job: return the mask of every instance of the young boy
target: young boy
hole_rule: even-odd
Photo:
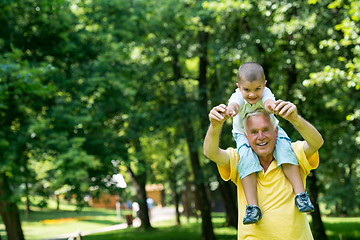
[[[258,108],[263,108],[270,113],[274,113],[275,105],[275,98],[269,88],[265,87],[266,83],[264,72],[262,66],[253,62],[249,62],[239,66],[237,88],[230,98],[226,111],[227,116],[233,117],[233,135],[237,145],[237,151],[239,152],[240,160],[237,166],[237,170],[242,183],[247,202],[246,213],[242,224],[250,224],[258,222],[262,217],[260,208],[258,207],[257,194],[257,188],[256,173],[263,170],[257,156],[252,150],[245,135],[245,131],[243,123],[243,119],[246,114]],[[282,168],[286,177],[288,178],[295,192],[295,204],[300,212],[313,212],[314,208],[304,188],[304,185],[301,179],[300,172],[297,159],[291,148],[291,141],[284,130],[278,125],[278,133],[275,150],[273,154],[278,166]],[[279,121],[276,119],[276,126]]]

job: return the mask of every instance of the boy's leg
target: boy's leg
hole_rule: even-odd
[[[257,183],[256,172],[262,171],[257,155],[253,152],[244,134],[234,135],[234,137],[237,143],[237,148],[239,153],[240,159],[237,165],[237,170],[239,174],[239,178],[241,179],[244,192],[248,205],[246,208],[245,216],[243,220],[243,224],[252,224],[258,222],[262,217],[260,208],[258,207],[257,194]]]
[[[291,139],[287,135],[285,131],[279,126],[279,129],[274,152],[274,157],[277,161],[278,166],[281,166],[286,177],[287,177],[291,184],[296,195],[297,194],[304,191],[304,185],[300,173],[300,169],[298,165],[298,161],[291,147]]]
[[[291,147],[291,141],[288,137],[285,131],[279,127],[279,130],[275,147],[274,154],[275,159],[277,160],[278,166],[282,165],[281,166],[285,175],[288,179],[291,184],[296,195],[295,198],[295,204],[299,211],[300,212],[314,212],[314,207],[311,202],[309,197],[305,191],[304,186],[300,173],[300,169],[298,165],[298,161]]]
[[[242,179],[241,180],[244,192],[247,202],[248,205],[251,205],[250,204],[258,206],[257,195],[257,184],[256,173],[253,173],[247,176]]]
[[[299,166],[294,165],[290,164],[282,164],[283,171],[286,176],[290,182],[292,186],[295,193],[295,194],[299,194],[300,193],[305,192],[304,185],[301,178]]]

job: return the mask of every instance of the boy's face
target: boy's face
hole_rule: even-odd
[[[266,83],[266,81],[258,80],[252,82],[241,80],[240,83],[238,83],[236,84],[242,94],[243,98],[250,104],[254,104],[261,100]]]

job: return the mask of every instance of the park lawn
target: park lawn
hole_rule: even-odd
[[[48,208],[41,209],[32,205],[32,211],[27,219],[24,217],[24,206],[20,204],[19,208],[21,213],[22,226],[25,237],[28,240],[36,240],[49,238],[53,238],[60,235],[76,232],[79,230],[84,231],[88,231],[126,222],[123,217],[119,220],[116,215],[116,211],[114,210],[97,208],[84,207],[81,211],[76,211],[76,207],[74,205],[65,203],[61,204],[61,211],[56,211],[55,206],[50,203]],[[0,220],[0,234],[3,240],[5,239],[5,227]],[[121,211],[121,215],[125,214],[125,211]]]
[[[145,231],[138,228],[131,228],[103,233],[94,234],[83,237],[83,240],[99,240],[97,239],[106,240],[150,240],[154,239],[159,240],[168,240],[201,239],[201,222],[192,217],[188,223],[187,219],[185,217],[181,217],[181,226],[176,226],[174,221],[170,221],[158,222],[151,225],[155,228],[149,231]],[[237,233],[236,229],[232,227],[224,227],[223,224],[225,220],[224,214],[220,213],[213,213],[213,222],[216,239],[221,240],[232,240],[236,239]]]
[[[185,218],[181,218],[182,222],[182,226],[175,226],[174,222],[170,221],[153,224],[154,230],[150,231],[144,231],[137,228],[133,228],[103,233],[94,234],[83,237],[84,240],[99,240],[97,239],[106,240],[150,240],[154,239],[159,240],[166,240],[201,239],[201,224],[192,218],[188,224]],[[355,240],[360,239],[360,218],[349,218],[327,217],[323,217],[323,219],[326,229],[328,240]],[[235,240],[237,235],[236,229],[229,227],[224,227],[223,223],[225,219],[223,214],[213,214],[214,218],[213,217],[214,230],[217,240]]]
[[[323,217],[322,219],[324,223],[328,240],[336,240],[334,239],[341,240],[356,240],[360,239],[360,217]]]
[[[23,215],[21,216],[24,233],[27,240],[35,240],[51,238],[67,233],[77,232],[78,230],[85,231],[98,229],[123,222],[118,220],[116,216],[115,210],[85,208],[80,212],[76,212],[74,207],[70,205],[62,205],[62,211],[59,212],[51,208],[42,210],[34,208],[29,218],[25,220]],[[137,228],[133,228],[89,235],[82,238],[85,240],[93,240],[97,239],[106,240],[147,240],[152,239],[161,240],[200,239],[201,233],[201,224],[191,217],[189,223],[186,217],[181,218],[182,226],[176,226],[174,221],[166,221],[153,224],[154,230],[146,232]],[[360,218],[349,218],[323,217],[327,235],[329,240],[351,240],[360,239]],[[224,227],[223,225],[225,218],[223,213],[213,213],[213,221],[215,234],[218,240],[236,239],[237,230],[231,227]],[[5,226],[0,222],[0,231],[2,239],[6,240],[5,235]],[[59,221],[52,221],[55,219]]]

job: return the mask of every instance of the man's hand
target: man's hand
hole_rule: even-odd
[[[291,123],[293,123],[297,121],[299,117],[296,105],[290,102],[288,102],[281,100],[276,100],[275,103],[274,113],[281,116],[283,118]]]
[[[224,122],[228,117],[226,114],[226,104],[220,104],[220,105],[213,107],[209,114],[210,125],[206,134],[204,141],[203,149],[204,155],[216,163],[220,166],[226,168],[230,167],[229,157],[226,151],[220,148],[219,147],[219,143],[222,126]]]
[[[301,134],[305,141],[304,147],[304,151],[307,157],[311,156],[323,145],[324,141],[321,135],[314,126],[313,126],[298,114],[296,106],[292,103],[281,100],[278,100],[274,103],[276,104],[275,113],[279,115],[283,118],[290,122],[298,131]]]
[[[227,115],[226,117],[226,105],[224,104],[220,104],[220,105],[213,107],[209,114],[209,118],[211,125],[215,126],[223,123],[228,117]]]

